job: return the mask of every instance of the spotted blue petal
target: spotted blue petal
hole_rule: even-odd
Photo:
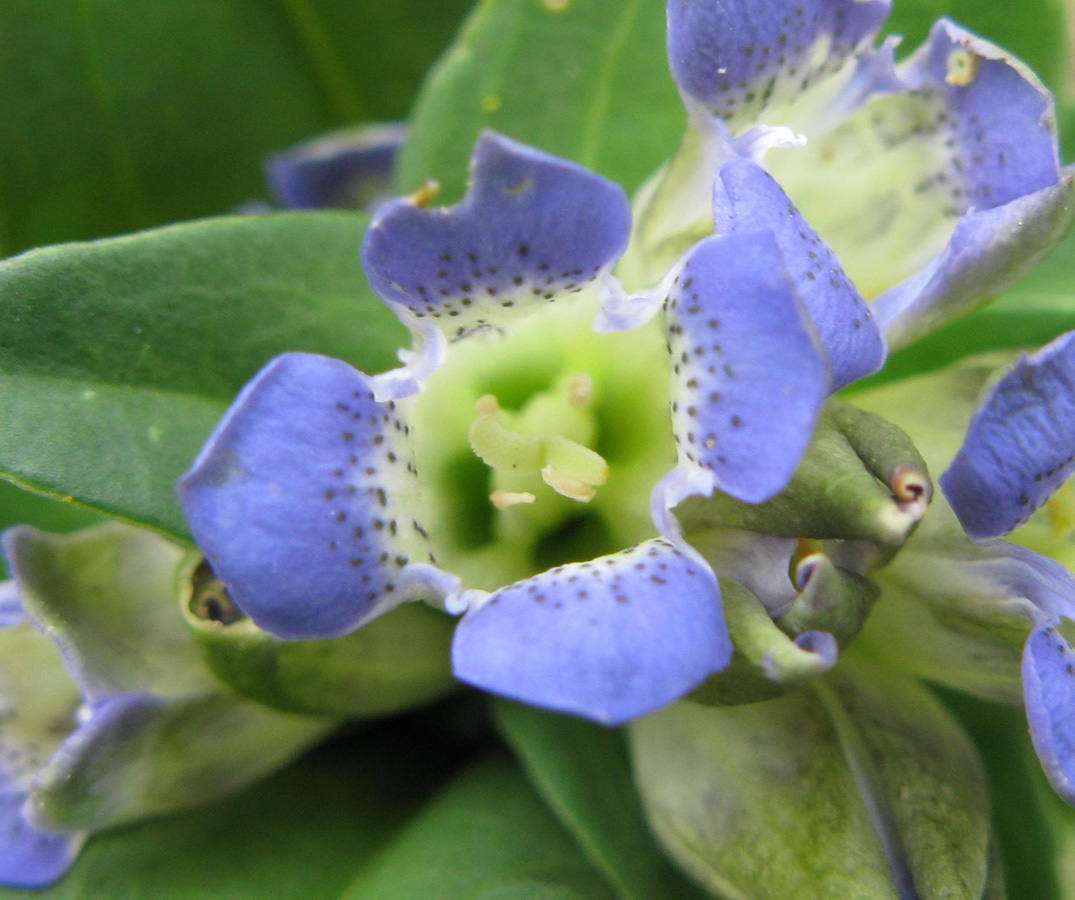
[[[878,370],[885,360],[885,346],[870,309],[846,275],[835,254],[806,221],[774,178],[753,161],[741,158],[729,162],[720,169],[714,183],[714,219],[717,232],[726,234],[769,230],[774,235],[788,271],[822,341],[830,361],[834,391],[855,380]]]
[[[961,207],[983,209],[999,206],[1057,183],[1059,163],[1052,95],[1026,66],[1011,57],[1008,53],[944,18],[936,22],[926,43],[915,54],[901,73],[911,90],[923,92],[947,114],[940,131],[951,154],[952,197]]]
[[[296,209],[314,209],[338,207],[363,208],[390,193],[396,158],[406,136],[406,128],[400,125],[379,125],[358,128],[314,139],[270,156],[265,164],[266,177],[274,197],[281,206]]]
[[[426,533],[417,518],[417,480],[410,450],[409,430],[395,402],[380,403],[374,399],[369,378],[343,362],[310,354],[292,353],[275,358],[243,390],[177,488],[194,537],[238,606],[264,629],[288,639],[337,636],[390,609],[415,592],[430,599],[450,592],[452,582],[432,568]]]
[[[385,205],[374,220],[363,244],[363,263],[371,282],[382,298],[417,319],[433,319],[448,338],[457,339],[479,330],[506,327],[511,321],[565,295],[580,291],[608,271],[626,248],[630,226],[630,210],[623,189],[573,163],[543,153],[488,131],[477,142],[471,162],[471,188],[462,202],[453,208],[425,208],[406,198]]]
[[[696,245],[670,289],[665,308],[665,322],[672,367],[673,426],[681,470],[696,473],[701,480],[747,502],[763,502],[785,488],[810,442],[816,420],[830,388],[826,359],[775,240],[770,231],[708,237]]]
[[[453,663],[457,678],[483,689],[529,703],[615,725],[660,708],[678,698],[726,665],[732,652],[724,623],[718,585],[706,567],[660,538],[615,555],[559,567],[494,592],[480,608],[467,614],[458,627],[453,647]]]
[[[967,533],[978,540],[1000,536],[1023,524],[1075,470],[1075,332],[1069,332],[1033,355],[1025,356],[995,385],[973,419],[964,442],[948,470],[940,478],[940,486]]]
[[[774,107],[790,105],[813,85],[834,75],[872,40],[888,15],[891,0],[668,0],[668,54],[673,75],[689,105],[694,104],[736,126],[761,120],[784,124],[766,113]]]
[[[1030,271],[1059,243],[1075,219],[1075,167],[1068,167],[1057,184],[1024,196],[998,207],[968,213],[959,221],[947,246],[920,273],[879,296],[872,304],[878,324],[892,346],[904,346],[1000,293]]]
[[[1075,804],[1075,714],[1075,652],[1066,639],[1051,625],[1037,627],[1031,634],[1023,652],[1022,671],[1025,707],[1034,747],[1050,782],[1059,795],[1068,803]]]
[[[771,171],[837,253],[850,277],[867,299],[879,298],[879,321],[891,347],[898,346],[997,291],[1019,274],[1022,253],[1040,254],[1059,238],[1056,204],[1042,201],[957,231],[961,218],[995,209],[1058,185],[1060,176],[1052,98],[1028,68],[996,47],[943,19],[934,28],[927,42],[896,70],[902,91],[883,90],[865,99],[857,110],[812,138],[805,150],[770,158]],[[975,267],[990,268],[996,288],[972,277]],[[929,315],[931,321],[916,327],[915,318]],[[986,228],[1002,229],[990,240]],[[1022,215],[1045,216],[1045,224]],[[933,266],[942,271],[922,274]],[[1010,273],[1003,266],[1015,262]]]

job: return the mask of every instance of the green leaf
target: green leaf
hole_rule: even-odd
[[[0,128],[0,255],[41,244],[113,234],[187,218],[221,213],[246,200],[265,194],[260,162],[269,153],[326,130],[363,120],[402,118],[421,76],[450,37],[470,0],[363,0],[288,0],[269,4],[256,0],[142,2],[138,0],[84,0],[78,3],[42,3],[37,0],[8,0],[0,10],[0,94],[5,100]]]
[[[412,736],[380,730],[322,748],[292,768],[227,801],[183,814],[114,831],[91,838],[71,872],[52,888],[32,894],[0,888],[0,900],[114,900],[137,897],[158,900],[201,900],[220,897],[229,900],[338,900],[364,864],[388,842],[429,793],[446,768],[427,748],[419,752]]]
[[[649,829],[632,778],[622,732],[572,718],[505,701],[495,701],[495,721],[540,794],[615,890],[620,900],[690,900],[707,896],[673,867],[657,845]]]
[[[614,896],[535,795],[523,775],[504,760],[490,759],[469,769],[437,797],[340,900],[527,900],[613,900]]]
[[[892,900],[912,896],[925,900],[980,900],[996,876],[990,869],[991,836],[984,773],[974,748],[957,723],[929,693],[912,682],[850,666],[846,659],[837,672],[799,693],[762,704],[714,709],[682,702],[630,725],[636,776],[652,824],[673,857],[720,896],[740,900],[777,900],[802,896],[837,897],[849,900]]]
[[[940,697],[961,722],[975,740],[989,776],[992,816],[1003,860],[1008,889],[1007,900],[1063,900],[1057,871],[1065,868],[1063,862],[1070,854],[1061,855],[1064,831],[1075,837],[1075,813],[1060,800],[1046,780],[1035,754],[1027,730],[1023,709],[984,702],[961,694],[939,690]],[[1052,815],[1056,809],[1063,810],[1060,816]]]
[[[185,540],[190,539],[172,488],[241,386],[270,358],[286,350],[309,350],[343,358],[370,371],[390,366],[406,332],[370,291],[358,260],[366,222],[349,214],[282,214],[203,221],[95,243],[64,245],[30,252],[0,264],[0,416],[0,473],[27,486],[97,508]]]
[[[398,184],[410,191],[432,176],[441,181],[448,202],[462,196],[470,152],[481,129],[489,127],[551,153],[575,160],[633,190],[672,154],[684,130],[685,114],[668,70],[665,53],[665,0],[483,0],[469,20],[459,38],[440,63],[420,95],[412,121],[412,134],[401,161]]]
[[[896,0],[886,27],[886,33],[902,35],[905,39],[903,51],[913,50],[925,38],[936,18],[945,16],[1001,45],[1006,50],[1026,62],[1051,89],[1057,91],[1063,83],[1067,50],[1064,0],[1021,0],[1017,4],[992,0]]]

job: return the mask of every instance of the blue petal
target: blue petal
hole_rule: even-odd
[[[1024,650],[1022,672],[1025,708],[1034,746],[1046,775],[1056,791],[1068,804],[1075,804],[1075,671],[1075,652],[1061,634],[1052,626],[1040,626],[1031,633]]]
[[[472,183],[465,200],[451,209],[425,208],[406,198],[383,206],[367,233],[363,248],[363,265],[379,296],[418,319],[432,318],[449,338],[456,339],[478,330],[501,327],[560,297],[580,290],[609,271],[626,247],[630,228],[630,207],[621,188],[575,164],[534,150],[488,131],[481,136],[472,158]]]
[[[953,195],[962,208],[993,208],[1057,183],[1059,160],[1052,96],[1028,68],[1000,49],[946,19],[937,21],[926,43],[919,49],[900,72],[911,90],[921,91],[946,112],[944,135],[952,156],[954,180],[962,191]],[[969,59],[965,77],[953,70],[953,59]]]
[[[673,366],[672,387],[673,428],[678,448],[680,469],[697,474],[700,479],[740,499],[757,503],[771,498],[788,484],[811,439],[814,426],[830,387],[826,360],[771,232],[708,237],[695,246],[669,293],[665,313],[669,352]]]
[[[362,127],[309,141],[269,157],[265,165],[266,176],[275,199],[284,207],[298,209],[314,209],[338,207],[364,208],[389,193],[397,156],[406,135],[406,128],[400,124]]]
[[[946,248],[920,273],[881,295],[872,303],[878,323],[892,346],[904,346],[1002,292],[1034,268],[1063,238],[1075,217],[1075,168],[1068,168],[1057,184],[994,208],[969,213],[960,220]]]
[[[718,233],[738,233],[768,230],[773,233],[788,270],[821,338],[829,357],[833,379],[832,390],[838,390],[856,379],[880,370],[885,358],[885,347],[871,312],[832,251],[803,218],[777,182],[757,164],[747,159],[737,159],[723,165],[715,179],[713,197],[715,226]]]
[[[238,606],[262,628],[288,639],[337,636],[394,607],[408,594],[410,581],[433,582],[424,589],[426,598],[449,590],[448,581],[431,568],[426,534],[415,517],[416,476],[409,449],[409,430],[394,402],[380,403],[373,399],[369,378],[341,361],[294,352],[270,362],[241,393],[177,488],[196,540]]]
[[[82,842],[82,836],[75,834],[56,834],[43,832],[31,826],[22,813],[28,795],[4,784],[0,776],[0,885],[16,888],[40,888],[52,883],[62,875],[74,861]]]
[[[1075,332],[1069,332],[1033,355],[1024,357],[996,384],[970,424],[964,444],[939,482],[945,495],[967,533],[975,539],[998,537],[1023,524],[1075,470]]]
[[[888,14],[891,0],[668,0],[668,52],[672,73],[686,99],[711,113],[738,125],[773,119],[764,113],[773,106],[789,104],[813,85],[838,71],[875,36]]]
[[[677,699],[727,664],[732,649],[725,629],[718,585],[705,567],[664,540],[651,540],[625,552],[584,563],[562,566],[497,591],[478,610],[468,613],[458,627],[452,651],[456,677],[480,688],[529,703],[615,725],[660,708]]]

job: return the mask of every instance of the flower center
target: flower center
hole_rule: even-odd
[[[649,515],[649,492],[675,459],[669,411],[669,373],[659,324],[625,334],[597,335],[589,328],[597,307],[594,298],[582,295],[570,301],[558,301],[518,325],[507,335],[476,335],[452,345],[447,362],[430,380],[413,408],[415,450],[426,523],[439,565],[461,576],[467,587],[491,590],[565,562],[580,561],[626,548],[656,534]]]

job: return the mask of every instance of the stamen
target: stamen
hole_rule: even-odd
[[[586,408],[592,403],[593,379],[588,373],[575,373],[570,378],[568,382],[569,403],[576,408]]]
[[[541,469],[541,474],[543,481],[558,493],[570,499],[585,503],[593,499],[597,490],[591,485],[579,479],[568,476],[551,466],[546,466]]]
[[[497,397],[491,394],[487,394],[479,398],[476,402],[476,406],[478,414],[483,417],[489,417],[496,416],[500,411],[500,405]]]
[[[1046,503],[1046,513],[1053,538],[1058,541],[1068,540],[1075,531],[1075,494],[1069,485],[1065,483]]]
[[[503,422],[499,403],[494,395],[485,395],[477,401],[478,418],[471,424],[468,435],[471,448],[478,457],[493,469],[517,472],[540,472],[544,482],[563,496],[587,503],[595,494],[595,488],[605,483],[609,475],[609,464],[593,450],[560,435],[547,436],[526,434],[511,429]],[[534,502],[534,498],[513,500],[511,492],[498,492],[489,498],[501,509],[497,494],[510,505],[520,502]]]
[[[960,48],[952,51],[949,55],[947,61],[947,74],[945,79],[948,84],[959,87],[966,87],[973,81],[977,73],[980,58],[975,54],[965,49]]]

